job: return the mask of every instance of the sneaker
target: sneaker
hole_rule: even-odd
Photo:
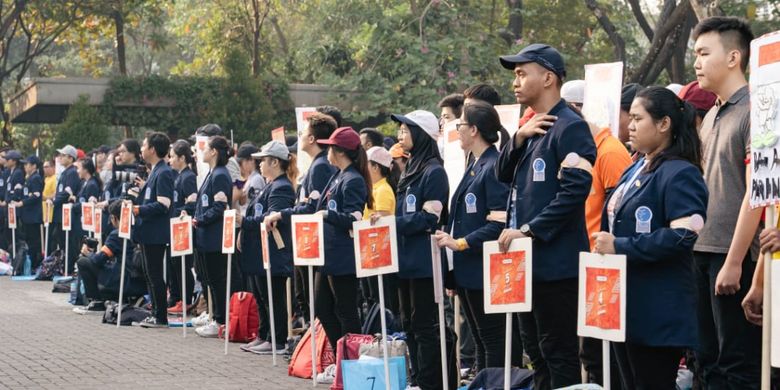
[[[145,328],[168,328],[168,324],[166,320],[166,322],[158,322],[156,318],[152,316],[147,317],[147,318],[140,322],[138,326]]]
[[[74,308],[72,312],[83,315],[97,315],[104,314],[106,308],[103,302],[96,301],[92,301],[86,306],[82,306]]]
[[[216,321],[212,321],[206,325],[196,328],[196,332],[199,336],[207,338],[217,338],[219,333],[219,325]]]
[[[244,351],[251,352],[250,349],[251,349],[260,345],[267,342],[261,339],[257,338],[256,339],[249,343],[240,346],[240,349]]]
[[[271,355],[273,352],[272,344],[269,342],[265,342],[249,350],[250,352],[261,355]],[[285,345],[277,345],[276,350],[276,355],[284,355],[287,351]]]
[[[317,384],[332,384],[335,380],[336,366],[335,364],[331,364],[323,370],[323,372],[317,374]]]
[[[203,312],[201,315],[191,320],[192,326],[197,328],[198,327],[204,326],[208,324],[209,322],[209,316],[207,312]]]
[[[182,301],[178,301],[176,304],[168,309],[168,314],[182,315],[183,307]],[[191,305],[186,305],[186,309],[183,310],[188,310],[192,309],[191,308]]]

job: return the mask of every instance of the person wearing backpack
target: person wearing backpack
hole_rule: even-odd
[[[262,147],[261,151],[251,155],[259,166],[260,172],[267,184],[249,203],[244,218],[240,219],[241,233],[238,241],[241,252],[242,271],[249,276],[248,282],[256,299],[259,313],[260,321],[256,339],[240,348],[243,350],[260,354],[269,354],[273,352],[269,312],[271,303],[274,309],[274,321],[276,345],[276,353],[281,354],[286,353],[285,342],[288,333],[286,283],[292,272],[293,261],[292,254],[292,242],[290,226],[282,221],[277,227],[285,247],[280,249],[270,230],[267,249],[271,263],[271,288],[273,292],[273,299],[269,301],[266,271],[262,264],[262,249],[260,239],[260,225],[270,213],[293,207],[295,203],[295,192],[294,184],[298,175],[295,158],[283,143],[273,140]]]

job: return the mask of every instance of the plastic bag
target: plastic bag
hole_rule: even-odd
[[[344,385],[344,389],[384,390],[385,386],[384,359],[363,357],[357,360],[346,360],[342,361],[342,369]],[[391,389],[396,390],[403,390],[406,386],[406,382],[405,357],[393,357],[388,359]]]

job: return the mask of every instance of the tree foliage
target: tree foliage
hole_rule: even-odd
[[[80,96],[78,101],[73,104],[69,109],[64,122],[56,129],[54,144],[59,145],[71,144],[84,150],[89,150],[108,142],[109,138],[109,125],[104,114],[99,109],[88,104],[88,96]]]

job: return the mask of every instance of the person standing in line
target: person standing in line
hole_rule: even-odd
[[[50,242],[49,249],[52,251],[58,248],[64,250],[66,235],[62,228],[62,206],[63,204],[72,202],[71,198],[80,191],[82,184],[76,168],[74,164],[77,158],[77,149],[70,145],[67,145],[62,148],[57,150],[57,159],[60,165],[64,168],[57,182],[56,191],[54,197],[49,203],[53,211],[52,222],[50,225],[51,229],[50,240],[54,239],[56,242]],[[69,256],[68,268],[66,272],[71,275],[76,259]],[[71,213],[71,226],[73,226],[73,216]],[[79,248],[75,248],[77,254]]]

